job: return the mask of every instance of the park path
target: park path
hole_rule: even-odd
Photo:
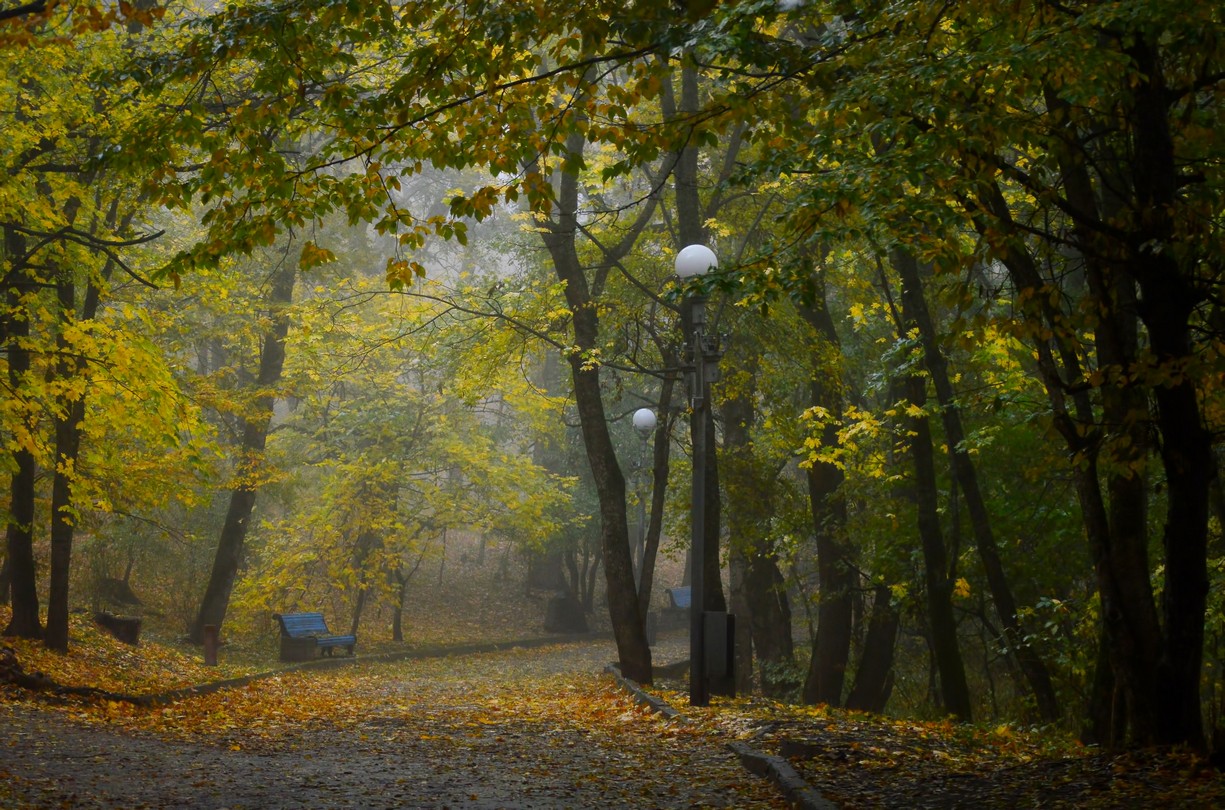
[[[362,663],[336,670],[293,673],[154,710],[117,711],[112,723],[83,722],[69,710],[49,711],[0,705],[0,806],[106,808],[390,808],[785,807],[773,785],[746,772],[720,735],[645,712],[601,670],[615,655],[610,641],[597,641],[554,647],[391,663]]]

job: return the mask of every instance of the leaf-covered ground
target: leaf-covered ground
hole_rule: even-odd
[[[835,805],[850,808],[1141,808],[1225,808],[1225,776],[1193,752],[1178,750],[1107,753],[1085,748],[1054,732],[1024,732],[1007,725],[986,728],[943,722],[901,720],[867,714],[781,704],[759,698],[715,698],[710,709],[685,708],[684,683],[661,683],[656,693],[697,720],[768,753],[784,757],[807,783]]]
[[[7,687],[0,695],[0,724],[5,730],[0,770],[0,804],[7,807],[395,807],[784,807],[772,785],[745,772],[717,729],[665,720],[643,709],[601,670],[612,658],[611,641],[388,663],[365,662],[326,671],[300,671],[255,680],[247,685],[151,707],[110,700],[62,699]],[[89,651],[111,647],[104,638],[91,638],[66,658],[49,658],[33,645],[21,645],[21,652],[62,683],[80,684],[99,661],[121,673],[106,675],[109,685],[149,693],[181,684],[182,677],[168,675],[177,654],[151,645],[92,658]],[[134,661],[148,654],[156,665],[142,668]]]
[[[784,705],[759,699],[716,699],[708,710],[690,708],[683,682],[661,682],[655,693],[683,712],[684,720],[667,720],[644,709],[601,671],[614,656],[611,641],[597,641],[486,654],[381,662],[368,655],[338,669],[289,672],[255,679],[249,684],[149,707],[118,700],[66,698],[5,685],[0,691],[0,807],[569,807],[784,807],[776,787],[746,771],[726,746],[733,739],[787,759],[828,800],[843,807],[1225,807],[1225,783],[1218,772],[1189,752],[1169,751],[1114,755],[1084,750],[1053,735],[910,721]],[[197,651],[146,641],[136,648],[117,643],[86,622],[77,622],[70,655],[49,654],[37,644],[6,639],[26,672],[40,671],[61,684],[143,695],[255,672],[260,663],[203,667]],[[671,638],[655,649],[660,663],[683,659],[688,647],[683,638]]]

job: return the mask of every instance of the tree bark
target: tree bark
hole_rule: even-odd
[[[1158,671],[1161,684],[1158,743],[1187,743],[1202,749],[1204,742],[1200,689],[1206,608],[1209,585],[1207,559],[1210,482],[1217,472],[1211,455],[1212,439],[1201,410],[1197,378],[1181,371],[1196,358],[1191,319],[1198,305],[1208,297],[1199,280],[1199,256],[1172,249],[1179,241],[1173,214],[1183,182],[1170,125],[1176,93],[1166,85],[1158,49],[1150,34],[1136,34],[1126,52],[1138,68],[1129,115],[1135,153],[1131,164],[1136,202],[1134,253],[1123,269],[1132,271],[1140,289],[1140,316],[1146,325],[1157,366],[1169,375],[1154,387],[1161,458],[1169,490],[1164,532],[1165,576],[1161,607],[1166,640]]]
[[[917,515],[916,523],[924,562],[924,579],[931,648],[939,680],[939,697],[944,709],[961,721],[972,721],[972,703],[959,644],[957,624],[952,602],[956,567],[950,564],[939,512],[939,491],[930,418],[925,412],[905,418],[905,432],[909,437],[909,447],[914,466],[914,498]],[[909,403],[919,411],[924,411],[928,401],[926,377],[910,372],[899,382]],[[893,312],[899,340],[905,338],[912,330],[912,321],[903,300],[903,312]],[[882,273],[881,285],[888,284]]]
[[[36,581],[36,566],[33,548],[33,531],[35,512],[35,489],[37,465],[34,455],[22,442],[18,442],[18,448],[13,454],[14,469],[10,478],[10,501],[8,522],[6,527],[7,561],[10,569],[12,615],[3,635],[35,639],[41,639],[43,635]],[[30,367],[30,355],[27,343],[30,333],[29,309],[30,303],[26,298],[34,293],[34,281],[27,263],[25,238],[14,228],[6,225],[4,229],[5,251],[9,259],[10,267],[6,280],[6,313],[4,323],[8,357],[8,377],[11,390],[20,391],[27,387]]]
[[[644,620],[648,616],[661,535],[670,463],[670,439],[673,423],[672,404],[676,381],[674,376],[666,376],[663,382],[658,405],[658,420],[652,443],[652,473],[651,498],[638,586],[639,613]],[[665,366],[675,368],[679,363],[665,361]]]
[[[915,468],[915,496],[918,515],[917,522],[924,562],[924,579],[932,648],[940,680],[940,693],[944,709],[960,720],[968,722],[972,720],[972,704],[959,645],[957,624],[952,603],[954,582],[940,523],[934,449],[928,417],[924,415],[907,419],[911,453]],[[907,398],[915,406],[923,408],[927,403],[926,381],[917,375],[906,379]]]
[[[8,604],[10,598],[11,572],[9,558],[6,545],[3,563],[0,563],[0,603]]]
[[[832,463],[815,462],[807,468],[807,481],[817,553],[820,597],[817,635],[803,692],[804,702],[841,705],[853,627],[853,595],[855,580],[851,550],[846,536],[847,516],[845,497],[841,490],[844,477],[842,470]],[[822,447],[835,447],[839,444],[838,421],[843,411],[840,375],[820,358],[818,351],[810,388],[810,401],[813,406],[825,409],[832,417],[825,426],[821,440]],[[840,346],[833,320],[828,311],[823,280],[813,273],[811,299],[800,306],[800,314],[817,332],[819,343],[836,348]]]
[[[569,592],[572,596],[579,597],[580,582],[567,582],[565,571],[566,548],[564,542],[566,535],[554,536],[546,547],[539,550],[533,549],[528,552],[527,588],[558,592]],[[561,453],[553,441],[547,437],[540,437],[533,447],[533,462],[538,466],[552,473],[565,474],[569,472]],[[561,387],[561,366],[554,352],[546,352],[542,360],[539,385],[544,392],[554,396]]]
[[[742,601],[743,607],[738,607],[737,635],[744,633],[752,643],[737,646],[738,661],[752,662],[751,652],[755,650],[760,663],[762,691],[769,696],[782,696],[792,691],[797,684],[793,680],[794,655],[790,607],[770,532],[770,521],[775,511],[774,484],[771,467],[756,456],[751,439],[756,417],[755,407],[758,348],[746,340],[748,358],[735,358],[735,364],[741,371],[740,383],[722,405],[725,438],[722,464],[728,503],[728,522],[731,552],[740,570],[739,588],[733,587],[733,600]],[[737,679],[750,677],[751,667],[743,667],[746,672],[737,671]]]
[[[873,590],[874,594],[872,612],[863,646],[863,652],[853,685],[846,702],[846,709],[883,713],[886,707],[893,688],[893,664],[896,639],[900,625],[900,615],[892,603],[892,593],[887,585],[877,584]]]
[[[195,621],[188,635],[195,644],[203,643],[203,628],[209,624],[221,629],[239,567],[250,518],[253,512],[258,492],[257,476],[262,463],[275,402],[273,388],[280,379],[285,359],[285,342],[290,324],[288,305],[292,303],[296,267],[288,261],[274,272],[268,300],[271,312],[270,325],[264,337],[256,383],[258,392],[252,412],[244,419],[244,427],[236,473],[237,483],[232,492],[208,584]]]
[[[1010,652],[1015,657],[1033,695],[1041,718],[1052,722],[1060,718],[1060,710],[1048,669],[1028,639],[1021,623],[1016,601],[1004,570],[978,480],[977,472],[965,444],[965,432],[947,368],[947,363],[940,349],[934,324],[927,306],[917,261],[902,249],[891,251],[891,259],[902,280],[902,294],[907,316],[918,328],[926,367],[931,377],[940,407],[946,442],[959,488],[964,496],[977,549]]]
[[[1104,473],[1099,462],[1108,438],[1104,425],[1109,424],[1136,447],[1145,445],[1145,419],[1137,419],[1128,396],[1110,386],[1100,386],[1102,413],[1096,413],[1088,387],[1082,384],[1086,375],[1075,344],[1079,337],[1068,327],[1068,317],[1052,304],[1052,286],[1043,281],[1035,257],[1014,243],[1001,248],[998,256],[1009,272],[1030,329],[1039,372],[1051,406],[1054,426],[1062,436],[1072,459],[1071,471],[1095,573],[1103,620],[1102,628],[1117,686],[1126,697],[1127,713],[1117,721],[1126,731],[1098,729],[1099,736],[1125,737],[1147,745],[1157,739],[1159,682],[1156,669],[1164,643],[1151,583],[1144,523],[1131,514],[1145,494],[1137,477],[1120,472],[1117,464]],[[1089,259],[1102,253],[1089,242],[1085,267],[1097,320],[1094,328],[1100,368],[1127,368],[1133,360],[1124,353],[1123,328],[1115,323],[1122,317],[1111,290],[1125,290],[1125,285],[1107,283],[1108,271]],[[999,185],[985,182],[979,190],[975,223],[980,233],[1017,231]],[[1080,163],[1072,157],[1060,157],[1069,181],[1070,203],[1080,211],[1077,221],[1093,217],[1096,210],[1089,178]],[[1081,239],[1095,239],[1087,232]]]
[[[69,596],[71,559],[75,522],[72,513],[71,487],[79,454],[81,432],[85,411],[85,397],[81,394],[74,397],[66,396],[58,402],[54,422],[56,468],[53,476],[50,529],[50,573],[47,623],[44,640],[49,649],[66,652],[69,644]],[[56,364],[58,378],[66,380],[83,372],[83,363],[64,339],[63,331],[76,317],[75,285],[69,278],[61,278],[57,286],[61,328],[61,335],[58,341],[59,357]]]
[[[639,606],[629,539],[625,481],[609,431],[600,382],[599,365],[595,358],[599,334],[598,310],[577,252],[579,183],[575,173],[562,172],[556,202],[556,217],[541,232],[558,278],[564,283],[566,300],[572,317],[574,346],[568,357],[583,440],[599,501],[601,546],[610,614],[622,675],[643,684],[652,683],[651,655]],[[584,139],[579,133],[566,141],[572,155],[581,155]]]

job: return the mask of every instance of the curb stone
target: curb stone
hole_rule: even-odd
[[[764,753],[741,741],[732,741],[727,744],[728,748],[739,757],[742,764],[749,772],[772,781],[791,805],[802,810],[839,810],[839,806],[825,798],[819,791],[809,785],[798,773],[789,762],[781,757]],[[638,683],[623,676],[616,664],[608,664],[604,671],[614,676],[619,685],[633,696],[641,704],[671,719],[688,723],[688,718],[662,699],[645,691]]]
[[[731,741],[727,746],[738,755],[742,763],[750,772],[770,779],[778,787],[785,797],[793,806],[809,810],[838,810],[838,806],[827,799],[818,791],[807,784],[789,762],[781,757],[764,753],[755,749],[742,741]]]
[[[612,675],[621,687],[632,695],[639,703],[664,716],[671,720],[675,719],[682,722],[688,722],[687,718],[664,700],[648,693],[635,682],[623,676],[616,664],[610,664],[605,667],[605,672]]]

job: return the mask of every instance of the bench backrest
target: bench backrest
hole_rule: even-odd
[[[322,613],[314,612],[307,613],[285,614],[276,614],[276,618],[280,622],[282,633],[290,638],[302,638],[314,636],[330,635]]]
[[[679,609],[688,609],[691,604],[691,588],[687,586],[680,587],[668,588],[667,592],[671,601],[671,607]]]

